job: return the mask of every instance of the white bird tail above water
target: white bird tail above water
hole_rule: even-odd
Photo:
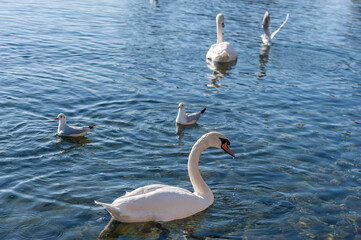
[[[95,200],[94,202],[97,204],[102,206],[107,209],[107,210],[112,216],[113,217],[117,219],[123,218],[127,216],[126,212],[125,210],[123,214],[121,210],[121,209],[115,207],[111,204],[100,202]]]

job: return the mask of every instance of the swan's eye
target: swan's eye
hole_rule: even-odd
[[[221,141],[221,146],[222,146],[226,143],[228,145],[230,145],[230,141],[228,139],[220,138],[219,136],[219,138]]]

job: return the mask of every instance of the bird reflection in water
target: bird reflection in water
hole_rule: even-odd
[[[224,63],[220,63],[211,61],[207,61],[207,67],[213,71],[213,73],[210,78],[210,83],[206,85],[209,87],[217,88],[223,85],[221,84],[218,83],[219,79],[223,78],[228,75],[230,75],[226,72],[231,69],[232,69],[232,66],[236,65],[237,61],[235,61]]]
[[[57,148],[58,148],[62,151],[66,151],[80,147],[84,145],[92,142],[91,140],[84,136],[80,137],[72,137],[62,136],[58,136],[58,141],[55,143]],[[63,147],[67,145],[69,146],[67,147]]]
[[[161,223],[154,222],[134,223],[124,223],[117,221],[112,218],[100,233],[98,237],[99,240],[122,239],[126,236],[126,239],[130,238],[155,239],[161,240],[170,239],[205,239],[194,234],[200,221],[201,221],[206,210],[190,217],[169,222]],[[174,232],[170,231],[174,228]]]
[[[159,7],[158,6],[158,0],[150,0],[150,7],[151,9]]]
[[[197,123],[190,125],[185,126],[185,125],[180,124],[176,123],[176,135],[178,135],[178,140],[182,140],[180,139],[184,136],[184,132],[186,128],[191,128],[198,127],[198,124]]]
[[[257,76],[259,81],[266,76],[266,64],[268,63],[269,57],[270,46],[269,46],[262,44],[261,45],[261,51],[259,55],[259,61],[260,65],[259,66],[260,72]]]

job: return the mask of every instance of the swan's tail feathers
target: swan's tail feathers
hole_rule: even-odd
[[[202,115],[206,110],[206,108],[204,108],[201,112]]]
[[[94,201],[96,204],[101,205],[114,217],[116,218],[116,219],[120,217],[121,213],[119,209],[115,207],[111,204],[101,202],[97,201]]]
[[[271,38],[272,40],[273,38],[283,26],[284,26],[288,19],[289,15],[289,13],[287,13],[286,18],[279,28],[274,32],[272,33]]]
[[[215,59],[213,59],[213,61],[218,62],[229,62],[230,57],[228,53],[226,52],[228,51],[223,51],[222,53],[215,57]]]

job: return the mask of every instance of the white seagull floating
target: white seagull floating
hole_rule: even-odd
[[[192,113],[190,114],[186,113],[183,103],[179,103],[178,108],[178,114],[176,119],[176,123],[184,125],[191,125],[195,123],[196,123],[206,110],[206,108],[198,112]]]
[[[57,133],[59,136],[63,136],[78,137],[83,136],[88,133],[91,129],[95,128],[97,126],[78,127],[72,126],[68,126],[66,122],[66,118],[65,114],[61,113],[55,118],[55,120],[59,120],[58,130]]]
[[[201,176],[198,168],[199,158],[202,152],[209,147],[221,148],[227,153],[235,157],[229,147],[230,143],[228,139],[222,134],[215,132],[211,132],[202,136],[194,145],[190,153],[188,160],[188,171],[191,183],[194,189],[193,193],[185,189],[179,187],[159,184],[155,184],[141,187],[118,198],[110,204],[95,201],[95,203],[104,206],[115,220],[128,223],[137,222],[145,222],[149,221],[164,222],[188,217],[206,209],[214,202],[214,197],[212,191],[204,181]]]
[[[272,39],[285,24],[287,22],[289,15],[289,13],[287,13],[285,21],[282,24],[276,31],[271,34],[270,23],[270,16],[267,10],[264,15],[263,20],[262,27],[264,32],[265,33],[260,36],[262,39],[263,44],[270,46],[272,43]]]
[[[238,54],[231,44],[228,42],[224,42],[223,39],[222,27],[224,27],[224,17],[222,13],[218,14],[216,18],[217,30],[217,43],[212,45],[207,53],[206,58],[212,61],[216,62],[220,62],[222,63],[236,61],[238,56]]]

